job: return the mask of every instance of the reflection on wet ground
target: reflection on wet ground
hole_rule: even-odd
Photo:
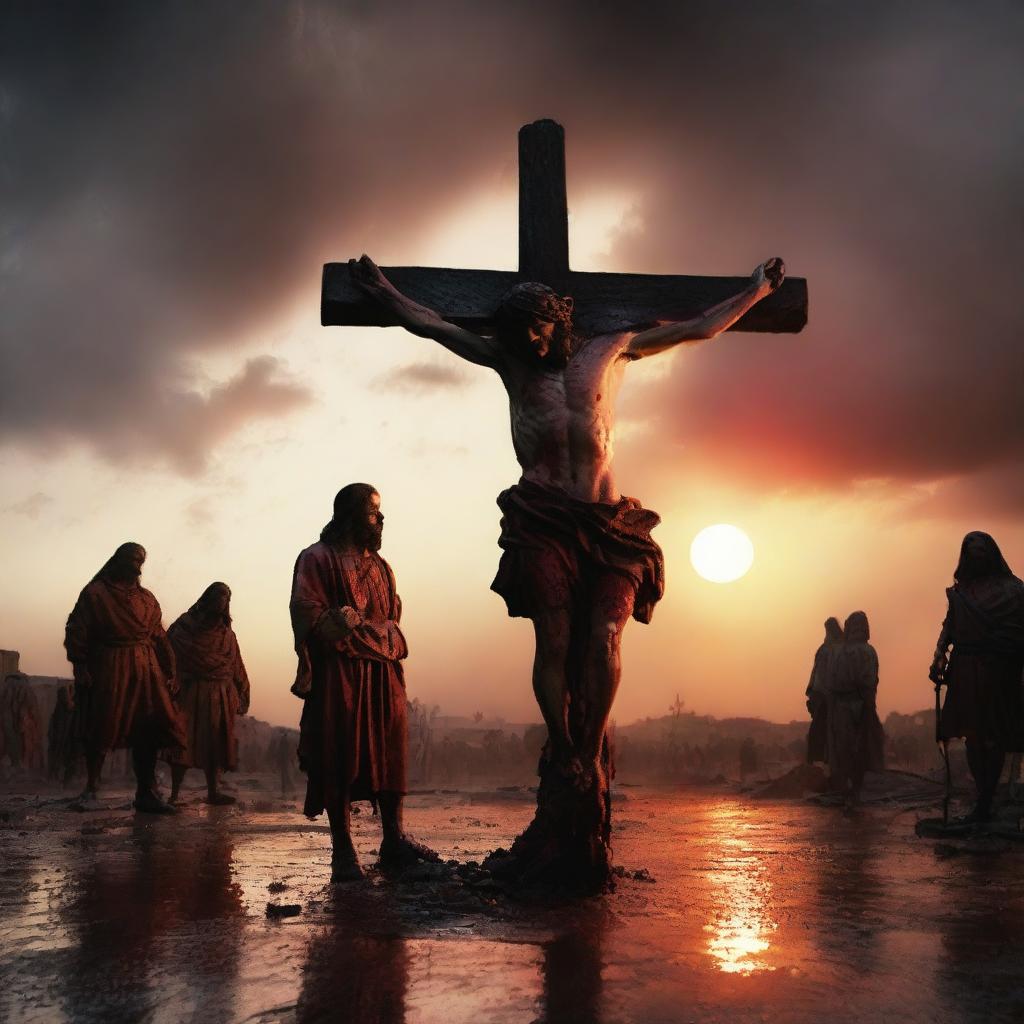
[[[855,1021],[889,1019],[944,1022],[1024,1020],[1024,854],[959,855],[913,835],[913,815],[874,809],[848,819],[826,809],[794,803],[752,804],[730,794],[629,789],[615,809],[615,859],[628,869],[647,868],[655,883],[625,878],[611,897],[548,909],[510,905],[450,886],[371,881],[332,892],[327,886],[329,835],[283,804],[261,801],[228,809],[192,804],[176,819],[137,819],[113,800],[110,810],[76,816],[60,802],[0,801],[10,813],[0,833],[0,1020],[15,1021],[350,1021],[354,1024],[501,1022]],[[438,794],[410,798],[409,826],[447,856],[469,861],[506,842],[531,818],[532,803],[494,795]],[[364,813],[357,818],[357,846],[365,864],[373,862],[378,824]],[[299,916],[268,920],[267,902],[300,905]]]

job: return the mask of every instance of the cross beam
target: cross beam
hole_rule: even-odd
[[[574,298],[578,329],[587,335],[647,326],[657,322],[689,319],[744,289],[750,277],[715,277],[579,272],[569,268],[564,129],[549,119],[523,126],[519,133],[519,272],[415,267],[381,267],[398,290],[450,321],[484,333],[503,293],[520,281],[540,281]],[[321,316],[322,325],[394,326],[395,322],[377,305],[367,300],[353,283],[346,263],[327,263],[323,269]],[[797,333],[807,323],[807,287],[805,278],[786,278],[781,288],[759,302],[730,329],[751,332]]]

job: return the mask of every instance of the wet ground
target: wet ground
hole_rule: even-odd
[[[914,837],[915,818],[935,810],[870,807],[848,818],[834,809],[797,802],[754,802],[729,791],[624,790],[614,809],[616,861],[631,871],[646,868],[654,882],[624,878],[613,895],[548,909],[511,904],[482,887],[369,878],[368,882],[329,890],[329,834],[284,803],[242,788],[243,806],[213,809],[193,800],[177,818],[135,817],[122,790],[103,811],[77,815],[62,804],[0,794],[0,1021],[344,1021],[359,1024],[493,1022],[817,1022],[821,1021],[988,1022],[1024,1020],[1024,844],[953,844]],[[410,796],[406,824],[446,856],[468,862],[511,840],[533,814],[530,794],[439,793]],[[373,862],[378,823],[365,812],[356,821],[358,850],[365,864]],[[267,917],[267,904],[298,907],[297,915]]]

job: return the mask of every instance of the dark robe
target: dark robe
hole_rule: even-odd
[[[88,750],[103,752],[126,747],[175,747],[185,745],[185,732],[168,690],[168,681],[175,673],[174,654],[161,623],[161,609],[153,594],[135,582],[121,583],[98,576],[83,589],[67,621],[65,643],[68,659],[75,665],[88,667],[93,685],[74,689],[74,732]]]
[[[37,771],[42,769],[44,761],[41,715],[38,700],[31,684],[25,675],[13,672],[0,682],[0,760],[6,754],[10,759],[12,767]]]
[[[75,741],[73,733],[73,715],[71,684],[61,687],[57,692],[55,704],[48,727],[48,776],[52,779],[64,779],[73,769],[76,758],[81,752]]]
[[[307,774],[307,791],[304,812],[311,817],[337,806],[347,790],[350,800],[372,799],[382,792],[405,793],[406,783],[407,730],[405,682],[401,662],[407,655],[406,641],[399,626],[401,607],[390,566],[378,554],[346,556],[326,542],[318,542],[300,553],[295,566],[290,607],[298,664],[297,678],[291,690],[305,700],[300,725],[299,762]],[[348,605],[357,610],[365,621],[342,641],[323,641],[318,626],[328,611]]]
[[[187,739],[185,746],[168,752],[167,759],[176,766],[236,770],[238,763],[237,715],[248,712],[250,693],[249,682],[233,628],[222,620],[208,626],[194,608],[181,615],[169,628],[168,637],[175,652],[179,690],[175,702],[184,720]]]
[[[1005,751],[1024,751],[1024,702],[1021,689],[1024,666],[1024,582],[1007,573],[957,584],[947,589],[948,609],[940,637],[940,644],[952,643],[953,647],[944,680],[948,688],[940,720],[943,738],[962,738],[983,743],[992,742]]]
[[[499,545],[504,550],[491,588],[505,599],[509,616],[535,618],[543,606],[543,595],[536,594],[530,568],[540,551],[555,554],[574,590],[600,573],[616,573],[633,582],[636,593],[632,617],[647,624],[664,590],[664,559],[660,548],[649,534],[661,518],[632,498],[622,497],[618,503],[593,503],[577,500],[559,489],[524,480],[501,493],[497,500],[502,515]]]
[[[859,791],[865,771],[881,771],[884,767],[884,734],[876,709],[879,663],[874,647],[865,640],[849,640],[839,647],[829,683],[827,722],[827,760],[833,787],[842,791]]]
[[[842,640],[826,640],[816,652],[808,684],[805,692],[811,720],[807,738],[807,763],[824,762],[827,757],[827,717],[829,684],[832,671],[842,646]]]

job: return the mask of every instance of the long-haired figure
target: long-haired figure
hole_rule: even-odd
[[[952,586],[946,590],[948,605],[929,674],[946,685],[947,691],[941,717],[942,739],[965,738],[968,763],[978,792],[976,806],[962,821],[970,824],[989,821],[1006,751],[1024,751],[1024,704],[1020,687],[1024,665],[1024,583],[1012,573],[994,539],[987,533],[975,531],[964,536]]]
[[[299,670],[291,691],[303,699],[299,745],[299,763],[308,776],[304,813],[313,818],[326,810],[332,834],[332,882],[352,881],[362,876],[350,829],[351,801],[368,799],[379,806],[383,833],[379,854],[381,866],[398,868],[422,860],[437,861],[437,854],[408,837],[403,828],[403,801],[406,790],[407,708],[403,665],[408,649],[400,626],[401,606],[392,569],[379,554],[384,520],[379,493],[369,484],[355,483],[342,488],[335,497],[333,518],[322,530],[320,541],[301,551],[295,564],[290,608]]]
[[[163,627],[161,608],[153,594],[139,584],[146,553],[141,544],[123,543],[82,591],[66,625],[65,647],[74,672],[74,732],[86,755],[87,779],[83,802],[95,801],[105,758],[111,750],[131,748],[137,784],[135,806],[138,811],[154,813],[174,812],[158,793],[154,769],[159,749],[183,745],[184,729],[172,701],[176,659]]]

